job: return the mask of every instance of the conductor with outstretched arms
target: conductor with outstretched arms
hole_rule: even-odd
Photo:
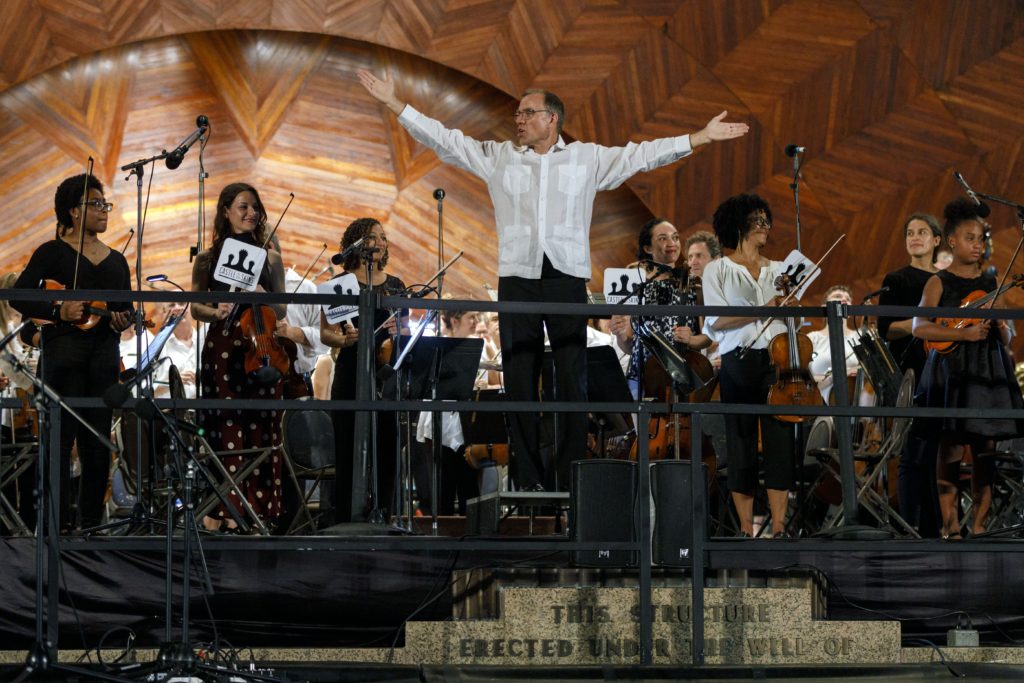
[[[399,123],[418,141],[433,150],[443,160],[476,175],[487,184],[495,212],[498,251],[499,301],[586,303],[586,283],[591,276],[589,233],[596,192],[615,188],[635,174],[670,164],[692,153],[694,148],[708,143],[740,137],[748,131],[747,124],[724,122],[727,112],[722,112],[697,133],[612,147],[580,142],[567,143],[560,137],[565,115],[563,103],[553,92],[529,89],[523,96],[513,116],[519,142],[478,141],[419,112],[396,97],[394,81],[360,69],[357,76],[366,90],[398,116]],[[581,402],[588,399],[585,356],[587,315],[554,315],[526,312],[501,314],[500,335],[507,398],[513,401],[537,401],[546,326],[555,364],[555,400]],[[568,489],[568,462],[585,457],[586,413],[563,414],[554,466],[545,466],[540,455],[538,414],[510,413],[511,475],[518,490]]]

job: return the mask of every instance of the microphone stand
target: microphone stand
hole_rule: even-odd
[[[203,132],[197,141],[200,143],[198,157],[199,168],[198,175],[198,206],[197,229],[197,243],[190,248],[190,263],[194,260],[205,244],[205,180],[208,176],[204,164],[204,152],[208,139],[209,127]],[[196,345],[196,375],[195,379],[196,397],[201,397],[201,344]]]
[[[127,181],[134,175],[136,179],[136,268],[135,273],[136,291],[142,292],[142,250],[144,230],[142,192],[145,165],[168,158],[172,154],[163,149],[160,154],[124,165],[119,170],[129,172],[125,179]],[[136,526],[142,526],[148,521],[152,521],[152,516],[143,503],[142,462],[143,443],[142,434],[142,419],[136,414],[136,497],[129,523]],[[135,313],[136,355],[136,367],[142,358],[142,336],[145,332],[144,319],[144,307],[140,302]],[[152,395],[151,383],[145,386],[139,385],[140,395]]]
[[[352,495],[350,513],[353,522],[368,521],[372,524],[382,524],[384,520],[379,506],[377,482],[376,441],[377,413],[360,411],[355,412],[354,430]],[[373,285],[373,269],[372,252],[362,250],[359,261],[364,265],[366,274],[366,287],[361,289],[359,296],[359,319],[357,355],[356,400],[363,402],[372,402],[376,394],[374,313],[378,306],[378,294]],[[368,491],[372,501],[366,500]],[[372,507],[368,509],[368,502]]]
[[[793,181],[790,185],[794,195],[795,209],[796,247],[796,249],[802,253],[801,244],[801,231],[800,210],[799,187],[800,170],[802,166],[802,162],[800,158],[800,152],[794,150],[794,170]]]
[[[39,420],[39,456],[37,460],[34,496],[37,511],[35,529],[35,640],[29,649],[24,669],[15,681],[21,681],[38,672],[57,671],[84,677],[121,683],[128,680],[98,671],[89,670],[60,663],[58,641],[59,627],[60,564],[59,509],[54,509],[54,501],[59,500],[61,457],[59,436],[62,410],[89,430],[105,448],[115,452],[120,451],[106,436],[100,433],[37,375],[32,373],[14,354],[3,349],[14,335],[8,335],[0,346],[4,358],[15,369],[31,381],[35,388],[34,401]],[[44,566],[46,575],[47,604],[44,609]]]
[[[437,202],[438,228],[438,267],[439,273],[435,277],[438,283],[436,289],[436,293],[438,301],[442,300],[443,278],[446,267],[443,265],[444,261],[444,240],[443,217],[443,203],[445,196],[445,191],[439,188],[434,191],[433,196]],[[440,315],[435,318],[435,335],[439,337],[441,333],[440,324]]]

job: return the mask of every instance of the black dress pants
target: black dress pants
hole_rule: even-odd
[[[793,487],[795,475],[795,442],[793,426],[769,416],[743,415],[726,415],[726,441],[727,445],[729,486],[732,491],[753,496],[758,483],[759,468],[757,454],[759,423],[764,457],[764,485],[768,489],[788,490]],[[776,380],[776,371],[766,350],[750,350],[742,359],[736,350],[723,354],[720,375],[721,399],[723,403],[752,404],[766,404],[769,389]]]
[[[119,359],[116,338],[95,346],[83,340],[62,337],[44,342],[41,370],[44,381],[62,397],[102,397],[105,390],[118,382]],[[61,411],[60,450],[60,525],[65,528],[72,526],[71,504],[76,494],[71,489],[70,467],[72,446],[76,443],[81,467],[81,491],[78,501],[82,528],[100,525],[103,509],[103,503],[111,465],[111,452],[98,441],[89,430],[68,413]],[[80,408],[77,412],[100,434],[109,437],[113,412],[109,407],[97,408]]]
[[[554,361],[554,399],[560,401],[587,401],[586,352],[586,315],[551,315],[539,313],[502,313],[500,317],[500,336],[506,397],[513,401],[535,401],[539,399],[539,387],[544,349],[544,331],[546,326]],[[545,463],[541,453],[539,412],[527,413],[509,413],[511,448],[510,474],[517,489],[529,489],[541,485],[547,490],[569,490],[569,462],[585,457],[587,413],[564,413],[558,416],[558,439],[553,463]],[[501,277],[498,292],[500,301],[555,302],[584,304],[586,300],[586,283],[584,279],[567,275],[556,270],[545,257],[541,278]]]

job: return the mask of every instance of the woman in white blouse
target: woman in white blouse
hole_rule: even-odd
[[[769,205],[757,195],[742,194],[728,199],[717,208],[713,220],[714,230],[723,247],[734,250],[732,254],[707,264],[703,276],[704,304],[708,306],[777,306],[781,299],[774,283],[781,272],[782,262],[769,260],[761,253],[768,241],[772,217]],[[785,525],[789,493],[794,477],[794,436],[792,427],[768,416],[726,415],[729,486],[740,523],[740,537],[753,536],[753,501],[759,477],[757,450],[760,421],[764,459],[764,482],[772,515],[772,529],[774,538],[786,537]],[[785,331],[784,322],[776,321],[761,333],[764,321],[761,317],[707,316],[704,322],[704,332],[718,342],[722,359],[720,374],[721,399],[723,403],[765,404],[770,387],[777,377],[767,349],[771,337]]]

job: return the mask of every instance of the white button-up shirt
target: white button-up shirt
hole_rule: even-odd
[[[301,373],[311,372],[314,368],[318,357],[329,350],[320,340],[320,323],[321,307],[316,304],[306,304],[290,303],[287,309],[285,321],[290,325],[301,329],[308,344],[297,343],[297,355],[295,363],[295,370]],[[313,283],[303,277],[292,268],[288,268],[285,274],[285,284],[288,292],[317,294],[317,288]]]
[[[589,234],[596,191],[615,189],[633,175],[669,164],[692,153],[689,135],[628,144],[622,147],[607,147],[592,143],[575,142],[567,144],[560,138],[546,155],[510,142],[478,141],[457,130],[449,129],[407,105],[398,120],[415,139],[437,153],[441,161],[457,166],[481,178],[487,184],[495,212],[498,241],[499,277],[514,276],[535,279],[540,277],[545,253],[556,270],[569,275],[587,279],[591,277]]]
[[[705,268],[702,279],[703,303],[707,306],[767,306],[778,293],[774,283],[782,271],[782,261],[771,261],[767,267],[762,267],[756,282],[746,267],[725,257],[711,262]],[[764,320],[751,322],[741,327],[718,331],[712,328],[719,316],[705,316],[703,328],[704,333],[719,343],[719,352],[724,355],[741,346],[764,350],[775,335],[786,332],[785,322],[777,318],[760,336],[756,336],[764,326]]]

